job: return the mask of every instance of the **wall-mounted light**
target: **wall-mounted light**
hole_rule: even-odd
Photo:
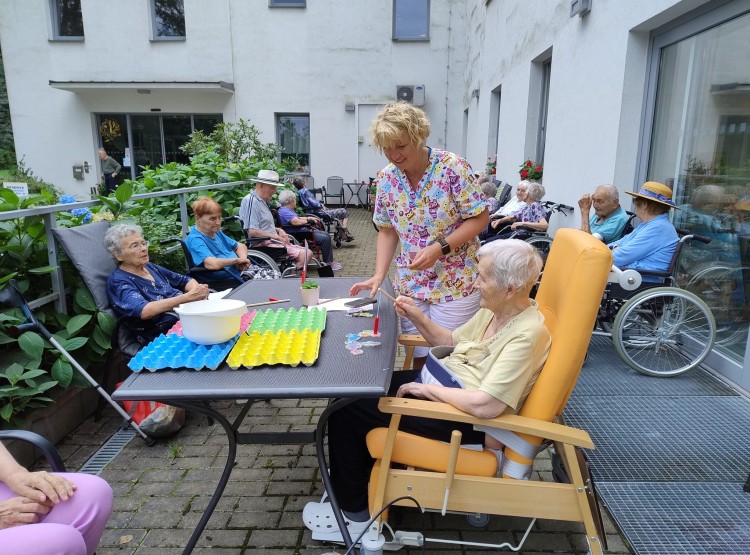
[[[84,172],[88,174],[90,170],[90,166],[88,162],[86,161],[84,161],[83,166]]]
[[[151,108],[150,111],[153,112],[161,112],[161,108]]]
[[[355,105],[353,102],[349,101],[348,100],[345,104],[345,111],[350,112],[355,111]]]
[[[136,89],[136,92],[139,94],[148,95],[146,94],[151,94],[151,90],[149,89]]]
[[[479,99],[480,92],[479,88],[475,88],[477,89],[473,89],[471,93],[471,98],[474,98]]]

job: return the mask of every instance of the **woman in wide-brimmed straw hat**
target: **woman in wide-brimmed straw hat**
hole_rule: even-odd
[[[678,208],[672,199],[672,189],[661,183],[650,181],[643,184],[638,193],[626,192],[634,197],[635,214],[642,222],[634,231],[608,246],[613,250],[614,264],[620,268],[625,267],[639,270],[666,271],[676,248],[678,240],[677,232],[669,219],[668,213],[670,208]],[[659,278],[644,276],[643,281],[660,281]]]

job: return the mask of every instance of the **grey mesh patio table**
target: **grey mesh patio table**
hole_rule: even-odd
[[[331,492],[323,446],[326,422],[331,413],[358,398],[383,396],[387,392],[393,370],[397,339],[397,318],[392,302],[381,294],[379,300],[379,346],[364,348],[361,355],[352,355],[345,347],[347,334],[373,328],[372,318],[355,318],[339,311],[328,312],[325,329],[322,336],[319,357],[311,367],[302,365],[295,367],[278,365],[232,370],[225,363],[216,370],[169,369],[152,372],[145,371],[131,375],[113,395],[114,400],[156,400],[204,414],[218,422],[226,432],[229,445],[227,461],[214,493],[183,552],[191,553],[225,489],[235,461],[237,444],[264,443],[316,443],[320,473],[327,491]],[[297,432],[239,433],[238,428],[253,404],[248,402],[233,423],[211,406],[209,401],[223,399],[279,399],[284,398],[327,398],[335,400],[322,412],[315,433]],[[300,307],[300,281],[295,279],[249,281],[232,291],[228,298],[241,299],[248,303],[264,302],[271,298],[288,299],[292,302],[250,308],[261,310]],[[352,284],[365,278],[320,278],[321,298],[346,297]],[[331,502],[349,548],[351,541],[335,498],[330,494]],[[390,285],[384,284],[385,289],[392,293]]]

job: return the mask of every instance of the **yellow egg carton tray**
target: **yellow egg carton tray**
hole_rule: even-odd
[[[227,357],[227,363],[233,370],[242,367],[250,368],[258,366],[280,364],[297,367],[300,363],[309,366],[315,363],[318,357],[322,330],[303,330],[251,332],[245,334],[241,334],[239,339]]]

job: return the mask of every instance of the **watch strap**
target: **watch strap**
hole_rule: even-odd
[[[441,246],[442,254],[444,255],[448,255],[451,251],[452,250],[446,239],[443,237],[439,237],[438,241]]]

